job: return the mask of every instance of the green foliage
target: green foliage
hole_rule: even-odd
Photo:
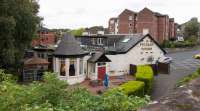
[[[43,83],[35,82],[31,84],[27,85],[19,85],[15,83],[7,81],[3,81],[1,85],[0,86],[0,104],[1,102],[0,109],[2,111],[20,111],[24,109],[29,110],[44,111],[42,110],[37,110],[40,109],[47,109],[47,111],[52,108],[57,106],[59,104],[64,102],[66,98],[65,98],[67,91],[65,90],[67,85],[66,84],[65,82],[58,80],[55,76],[55,74],[46,73],[45,78]]]
[[[16,82],[17,79],[11,74],[6,74],[4,70],[0,69],[0,83],[4,81],[15,82]]]
[[[102,95],[100,96],[96,96],[89,93],[86,89],[80,88],[73,88],[71,87],[67,88],[67,84],[63,81],[59,80],[54,73],[45,73],[44,81],[42,82],[35,82],[28,85],[20,85],[13,82],[11,82],[7,79],[8,80],[3,80],[1,84],[0,85],[0,103],[1,103],[0,107],[0,111],[135,111],[139,108],[147,104],[150,100],[149,96],[146,96],[142,98],[138,97],[129,96],[125,94],[120,90],[118,89],[110,90],[106,92]]]
[[[184,32],[184,36],[186,40],[193,39],[194,39],[193,42],[195,42],[196,41],[198,37],[198,33],[200,28],[199,27],[199,23],[197,18],[192,18],[190,21],[185,24]]]
[[[179,48],[192,47],[196,45],[194,41],[193,43],[193,40],[188,40],[184,41],[180,41],[176,42],[177,41],[171,42],[173,41],[164,41],[163,45],[161,45],[165,48]],[[192,37],[191,36],[191,38],[192,38]]]
[[[145,84],[145,94],[146,94],[150,95],[152,91],[153,82],[154,78],[153,71],[151,67],[146,65],[147,66],[142,65],[144,66],[137,66],[136,79],[138,81],[143,81]]]
[[[171,41],[165,40],[162,45],[162,47],[167,48],[171,48]]]
[[[85,30],[84,28],[78,28],[80,29],[75,29],[70,31],[71,34],[75,36],[81,36],[82,34]]]
[[[200,68],[198,68],[198,70],[192,74],[188,76],[185,77],[179,81],[178,82],[176,86],[180,86],[185,84],[196,78],[200,77]]]
[[[120,87],[125,94],[130,95],[140,96],[140,97],[144,96],[144,84],[145,86],[144,82],[138,81],[130,81],[126,83],[120,86]]]
[[[33,37],[35,36],[36,28],[40,21],[40,19],[37,14],[38,13],[38,9],[39,7],[36,1],[37,0],[1,0],[0,3],[1,4],[0,9],[0,28],[1,26],[0,35],[0,67],[6,69],[10,71],[14,71],[21,66],[20,62],[23,57],[25,49],[29,47]]]
[[[150,97],[148,96],[146,96],[143,98],[135,96],[129,96],[125,94],[124,93],[123,91],[118,88],[117,88],[110,90],[103,94],[101,103],[102,103],[100,107],[103,108],[100,110],[105,111],[135,111],[139,108],[143,107],[143,106],[148,104],[149,101],[150,103]]]
[[[200,68],[198,68],[197,71],[198,74],[200,74]]]

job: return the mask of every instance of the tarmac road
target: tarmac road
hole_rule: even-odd
[[[200,60],[194,59],[191,57],[194,55],[200,53],[200,49],[198,50],[189,51],[183,52],[178,52],[165,55],[173,58],[173,62],[170,65],[170,73],[169,75],[163,74],[159,74],[157,77],[156,75],[153,88],[152,99],[155,100],[156,100],[170,93],[173,89],[177,82],[184,77],[188,75],[193,73],[193,72],[197,70],[198,67],[200,67]]]

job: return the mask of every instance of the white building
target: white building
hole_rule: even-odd
[[[106,73],[111,76],[117,76],[125,74],[128,74],[129,70],[130,64],[138,65],[151,64],[155,64],[158,59],[159,58],[164,56],[165,52],[153,38],[149,34],[145,35],[139,34],[134,35],[118,36],[113,35],[111,36],[106,35],[99,37],[103,40],[102,42],[104,46],[105,50],[104,52],[94,51],[96,52],[86,52],[85,49],[89,47],[97,46],[89,41],[92,38],[88,38],[83,42],[82,40],[78,42],[73,36],[65,36],[64,38],[58,46],[59,47],[55,50],[53,62],[54,66],[54,70],[58,75],[60,79],[65,80],[70,84],[73,84],[83,82],[87,78],[93,80],[103,80]],[[90,41],[94,42],[94,38]],[[102,44],[99,46],[102,47]]]

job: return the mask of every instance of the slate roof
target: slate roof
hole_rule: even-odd
[[[70,35],[65,35],[61,42],[59,44],[54,53],[55,56],[74,56],[85,55],[88,53],[86,52],[81,48],[79,43],[77,43],[79,42],[75,40],[74,36]]]
[[[148,34],[144,36],[145,35],[139,34],[130,34],[132,35],[124,34],[120,34],[118,35],[105,35],[97,36],[99,35],[95,36],[77,36],[77,38],[75,39],[79,40],[79,41],[82,45],[89,46],[93,46],[97,47],[96,46],[92,44],[92,39],[102,38],[103,40],[103,46],[98,46],[100,47],[104,47],[106,53],[111,54],[116,54],[125,53],[129,51],[129,50],[135,46],[146,37],[149,36],[160,49],[165,53],[166,53],[164,49],[162,49],[160,45],[151,37],[152,36]],[[126,39],[130,39],[126,42],[121,42]]]
[[[33,57],[29,59],[27,59],[24,63],[24,65],[27,65],[25,66],[30,65],[47,65],[50,63],[45,59],[44,59],[37,57]]]
[[[109,53],[124,53],[128,52],[129,49],[133,47],[136,43],[142,39],[143,39],[144,36],[141,34],[136,34],[132,35],[129,35],[121,37],[120,36],[115,38],[114,37],[109,39],[109,43],[108,41],[109,45],[108,48],[106,52]],[[123,42],[124,39],[125,41],[125,39],[129,40],[127,42]],[[114,42],[115,44],[116,45],[112,44],[114,45],[110,45]]]
[[[92,63],[99,62],[111,62],[111,60],[106,57],[105,54],[106,53],[101,52],[97,52],[93,54],[92,55],[88,60],[90,62],[94,62]]]
[[[131,35],[122,37],[119,39],[117,41],[114,48],[114,46],[109,46],[106,52],[112,54],[116,54],[125,53],[127,52],[134,47],[145,38],[148,37],[153,41],[154,41],[155,44],[165,53],[167,52],[153,39],[151,35],[147,34],[148,35],[138,34],[135,34]],[[122,41],[126,39],[129,39],[127,40],[129,41],[125,42]]]

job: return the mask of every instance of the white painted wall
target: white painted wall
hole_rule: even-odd
[[[126,74],[130,71],[129,70],[130,64],[138,65],[153,64],[154,64],[159,57],[163,57],[164,55],[163,51],[153,42],[152,41],[153,45],[151,46],[141,46],[139,42],[139,44],[138,44],[128,52],[125,54],[110,55],[106,55],[112,62],[109,63],[109,75],[112,76],[116,76]],[[148,62],[147,60],[149,56],[155,57],[153,62]],[[150,39],[151,38],[147,37],[141,43],[146,43],[146,41],[150,41]],[[146,50],[142,50],[142,48],[151,48],[153,49],[148,51]],[[144,58],[144,60],[140,60],[143,58]]]
[[[128,71],[129,66],[127,62],[126,55],[127,54],[118,54],[116,55],[105,55],[113,62],[110,62],[108,66],[109,70],[108,74],[111,76],[123,75],[124,74]]]

